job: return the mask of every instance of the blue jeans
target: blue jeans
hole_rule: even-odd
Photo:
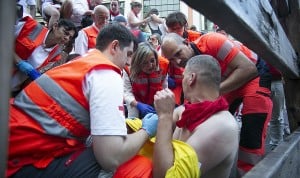
[[[269,127],[269,132],[270,140],[269,144],[274,148],[282,141],[283,141],[284,132],[285,128],[289,126],[285,102],[285,98],[283,84],[281,80],[274,80],[276,81],[272,81],[271,88],[271,98],[273,102],[273,107],[272,116]]]

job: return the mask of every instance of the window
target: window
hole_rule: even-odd
[[[150,9],[154,8],[158,9],[160,17],[165,17],[170,13],[175,11],[179,11],[180,9],[180,1],[178,0],[145,0],[143,1],[144,5],[144,17],[150,10]]]

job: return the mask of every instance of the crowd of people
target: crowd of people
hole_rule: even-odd
[[[146,177],[236,177],[241,177],[254,167],[265,155],[266,137],[269,123],[272,132],[271,143],[275,148],[282,140],[284,128],[280,126],[285,105],[282,89],[280,72],[265,62],[243,44],[229,37],[227,33],[219,28],[214,32],[204,33],[197,31],[193,24],[189,24],[184,13],[177,11],[169,13],[166,18],[161,18],[157,9],[152,9],[141,19],[142,3],[132,0],[131,11],[126,15],[120,13],[120,1],[112,0],[108,9],[100,0],[40,0],[40,11],[47,25],[40,24],[23,3],[19,0],[18,17],[15,27],[15,49],[14,66],[11,83],[11,90],[9,130],[10,129],[7,177]],[[235,116],[236,112],[242,123],[240,127]],[[30,1],[29,10],[35,4]],[[276,97],[278,92],[281,92],[280,98]],[[145,27],[150,30],[145,33]]]

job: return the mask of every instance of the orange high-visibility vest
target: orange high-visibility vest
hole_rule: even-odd
[[[194,31],[190,30],[186,30],[183,35],[183,38],[187,39],[190,43],[191,42],[197,40],[202,34],[199,32]]]
[[[193,42],[197,47],[201,53],[201,54],[205,54],[210,55],[217,59],[217,60],[220,65],[221,69],[222,76],[226,70],[228,65],[233,59],[236,56],[239,51],[239,49],[234,45],[232,41],[231,41],[225,36],[221,34],[213,32],[212,32],[201,36],[201,37],[194,41]]]
[[[121,70],[97,50],[92,50],[86,56],[48,71],[31,83],[15,97],[10,106],[10,119],[9,128],[10,132],[9,143],[9,150],[7,176],[13,175],[17,171],[24,166],[31,164],[38,168],[45,168],[56,157],[62,156],[77,150],[84,148],[85,139],[90,135],[90,122],[89,103],[83,92],[83,86],[86,75],[93,70],[113,70],[121,75]]]
[[[154,72],[151,74],[147,74],[142,72],[140,73],[135,81],[131,81],[132,83],[132,90],[136,100],[147,104],[152,105],[154,101],[154,96],[156,92],[162,90],[163,88],[162,84],[166,77],[169,63],[168,60],[160,56],[158,56],[159,66],[159,70]]]
[[[256,53],[248,48],[243,44],[238,41],[233,41],[233,42],[246,56],[255,64],[257,63],[258,57]]]
[[[92,26],[89,26],[83,29],[83,30],[85,33],[88,39],[88,49],[92,49],[96,47],[96,39],[98,35],[99,31],[94,25],[90,25]]]
[[[24,25],[22,29],[16,39],[15,47],[15,51],[18,56],[22,59],[26,61],[28,57],[30,57],[33,52],[38,46],[42,45],[48,31],[49,30],[35,20],[28,16],[22,19],[22,21],[25,21]],[[57,61],[61,59],[60,52],[61,54],[61,48],[60,50],[59,45],[56,45],[49,54],[48,56],[39,68],[40,68],[47,65],[48,63]]]
[[[173,91],[173,92],[175,96],[175,100],[177,105],[183,104],[182,103],[181,99],[182,97],[182,83],[184,68],[175,66],[176,65],[172,65],[172,63],[170,63],[168,73],[169,77],[170,77],[174,79],[176,84],[175,88],[170,89]]]

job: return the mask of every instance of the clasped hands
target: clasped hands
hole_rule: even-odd
[[[144,129],[150,137],[152,137],[156,135],[158,120],[158,118],[160,115],[169,114],[169,119],[173,119],[172,117],[175,106],[175,99],[173,92],[169,89],[165,89],[160,91],[159,91],[155,94],[154,99],[154,103],[156,110],[157,114],[153,113],[147,113],[143,119],[142,120],[142,129]],[[149,105],[148,106],[142,105],[139,106],[144,106],[147,108]],[[155,111],[153,107],[151,108]]]

